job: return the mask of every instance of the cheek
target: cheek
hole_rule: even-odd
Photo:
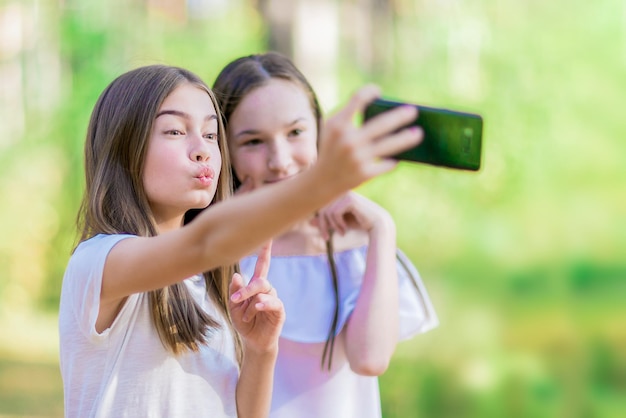
[[[303,165],[308,166],[312,165],[317,159],[318,151],[317,147],[317,143],[313,141],[305,141],[296,151],[294,157],[299,163]]]
[[[170,176],[174,166],[176,165],[177,157],[175,151],[166,146],[159,144],[160,146],[153,145],[148,147],[144,164],[144,171],[146,175],[150,175],[152,177],[166,177]]]
[[[150,202],[154,201],[161,194],[163,190],[171,190],[171,187],[175,186],[175,181],[176,177],[171,175],[171,170],[168,169],[167,159],[160,159],[160,157],[153,154],[151,158],[146,159],[146,161],[143,172],[143,186]]]
[[[212,157],[215,161],[213,165],[215,172],[216,177],[219,177],[222,171],[223,161],[221,153],[218,147],[216,155],[215,153],[213,157]]]
[[[247,177],[257,177],[262,173],[265,166],[265,159],[262,153],[258,150],[254,151],[244,150],[239,150],[231,155],[231,156],[236,177],[241,181]]]
[[[153,148],[149,148],[147,152],[144,167],[144,183],[159,182],[170,171],[167,170],[168,162],[167,154],[158,149]]]

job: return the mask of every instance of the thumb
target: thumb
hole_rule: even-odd
[[[242,276],[238,273],[234,273],[229,286],[229,296],[231,301],[236,301],[238,298],[232,296],[241,289],[244,288],[244,281]]]
[[[381,92],[379,87],[373,84],[369,84],[361,88],[354,93],[347,104],[336,114],[336,116],[345,120],[351,120],[356,113],[362,113],[367,105],[380,96]]]
[[[235,192],[235,195],[243,194],[252,191],[255,187],[254,182],[252,178],[248,176],[249,177],[245,177],[241,184],[237,189]]]

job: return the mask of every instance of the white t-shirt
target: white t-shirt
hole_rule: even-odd
[[[350,369],[342,339],[336,337],[331,371],[321,368],[322,354],[335,309],[334,293],[327,255],[306,256],[272,256],[268,277],[285,306],[286,318],[279,343],[279,353],[275,370],[274,386],[270,418],[381,418],[381,411],[378,377],[357,375]],[[399,339],[404,340],[438,326],[438,319],[425,288],[415,267],[402,252],[398,251],[397,264],[399,292]],[[365,271],[367,246],[336,253],[334,257],[339,280],[339,304],[338,329],[341,333],[345,324],[356,305]],[[244,277],[252,277],[257,256],[250,256],[240,262]]]
[[[199,352],[191,352],[175,356],[165,349],[151,320],[149,299],[146,293],[134,294],[129,297],[110,328],[99,334],[94,328],[99,309],[99,299],[104,262],[111,248],[121,240],[132,235],[99,235],[80,244],[70,259],[63,280],[59,318],[60,344],[60,364],[64,387],[65,417],[91,417],[114,418],[129,417],[237,417],[235,394],[239,374],[231,333],[206,293],[204,280],[199,276],[184,280],[194,298],[211,316],[222,324],[222,328],[212,334],[208,345],[202,345]]]

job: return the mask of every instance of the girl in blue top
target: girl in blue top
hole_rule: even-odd
[[[270,416],[274,418],[344,418],[348,417],[377,418],[381,416],[377,376],[386,370],[398,341],[435,327],[438,322],[427,293],[414,266],[396,247],[396,228],[389,213],[370,200],[349,190],[318,210],[316,215],[298,223],[273,240],[272,259],[268,277],[285,306],[286,321],[281,333]],[[213,87],[224,114],[235,181],[241,190],[264,189],[293,181],[307,174],[319,161],[323,137],[329,130],[323,127],[320,108],[311,86],[289,59],[275,52],[240,58],[227,65],[218,76]],[[257,257],[249,256],[241,261],[242,272],[251,272]]]

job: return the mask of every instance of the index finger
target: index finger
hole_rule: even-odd
[[[258,293],[267,291],[272,289],[271,284],[265,279],[269,270],[271,255],[271,251],[272,241],[270,240],[264,244],[259,253],[257,259],[255,266],[255,270],[252,277],[246,286],[238,288],[235,292],[231,294],[230,299],[233,302],[239,302],[245,300]]]
[[[271,256],[272,240],[268,240],[262,247],[258,255],[253,276],[250,281],[252,281],[259,277],[264,278],[267,276],[270,266]]]

